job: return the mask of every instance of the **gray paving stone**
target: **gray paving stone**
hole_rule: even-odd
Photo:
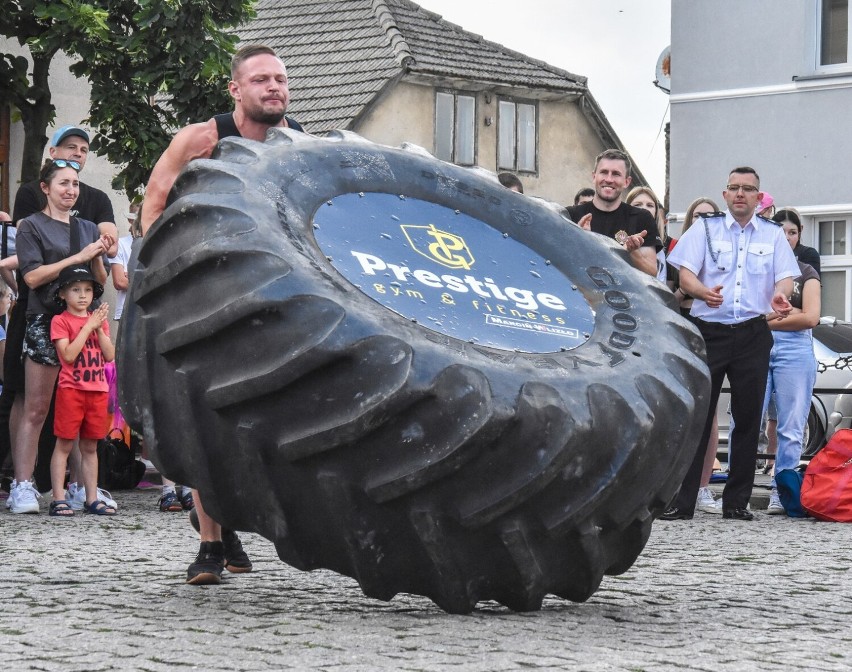
[[[121,512],[112,520],[79,514],[70,520],[0,513],[0,600],[0,650],[5,669],[68,672],[79,670],[320,670],[353,672],[363,670],[558,670],[654,672],[672,670],[848,670],[852,665],[852,527],[757,513],[754,522],[723,521],[719,515],[698,514],[693,521],[657,522],[644,554],[625,575],[605,578],[600,590],[584,605],[548,597],[541,612],[514,613],[494,603],[482,603],[471,616],[448,616],[422,596],[399,596],[386,603],[364,597],[353,580],[325,571],[302,573],[280,562],[268,540],[245,534],[244,543],[256,566],[251,575],[227,575],[219,587],[195,587],[184,584],[185,570],[197,550],[197,539],[183,514],[164,514],[156,510],[157,491],[116,493]]]

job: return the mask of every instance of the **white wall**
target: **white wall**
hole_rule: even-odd
[[[825,206],[852,201],[844,192],[852,177],[852,166],[840,157],[850,156],[852,144],[852,63],[848,73],[823,76],[816,72],[816,3],[812,0],[715,0],[711,3],[688,0],[672,0],[671,183],[671,210],[681,213],[696,196],[720,197],[730,167],[749,164],[760,173],[762,186],[774,196],[778,205]]]
[[[682,213],[695,197],[709,196],[724,206],[721,196],[730,168],[748,164],[759,172],[763,189],[773,195],[777,207],[794,206],[803,216],[802,242],[820,249],[823,278],[823,314],[852,318],[852,248],[845,241],[852,240],[852,165],[848,160],[852,149],[852,63],[822,68],[818,62],[818,0],[716,0],[712,1],[672,0],[671,182],[671,211]],[[820,225],[826,237],[825,251],[819,247]],[[829,239],[844,242],[829,246]]]

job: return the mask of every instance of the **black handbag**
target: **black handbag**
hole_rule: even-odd
[[[127,444],[121,429],[113,428],[105,438],[100,440],[97,447],[98,461],[98,487],[107,490],[123,490],[135,488],[145,475],[145,464],[136,458],[136,451]]]

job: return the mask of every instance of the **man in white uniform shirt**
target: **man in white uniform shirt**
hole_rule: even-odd
[[[679,270],[682,290],[695,299],[690,314],[705,340],[712,383],[709,409],[701,440],[694,446],[692,462],[678,494],[661,517],[665,520],[692,519],[694,512],[705,452],[720,391],[726,374],[730,383],[732,414],[736,425],[728,444],[737,446],[729,457],[730,472],[723,494],[723,517],[751,521],[754,515],[747,509],[753,484],[763,399],[773,339],[765,317],[773,312],[773,319],[784,319],[792,309],[788,299],[799,270],[783,230],[773,222],[757,216],[755,210],[762,197],[758,174],[750,167],[739,167],[730,172],[723,195],[728,207],[727,213],[707,216],[688,229],[669,256],[668,262]]]

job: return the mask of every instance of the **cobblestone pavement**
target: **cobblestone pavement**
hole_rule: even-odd
[[[66,521],[39,515],[0,514],[0,600],[0,658],[8,671],[39,670],[62,672],[112,670],[230,670],[550,670],[849,670],[852,665],[852,527],[756,513],[753,523],[722,520],[719,515],[698,514],[693,521],[657,522],[643,555],[625,575],[605,578],[600,590],[585,604],[548,598],[541,612],[515,613],[488,602],[466,617],[447,615],[425,598],[402,595],[387,603],[365,598],[352,580],[326,571],[302,573],[280,562],[269,541],[249,534],[243,540],[256,568],[250,575],[227,575],[221,587],[195,587],[184,584],[185,569],[198,548],[185,514],[164,514],[156,510],[157,491],[118,493],[120,512],[113,520],[80,514]]]

